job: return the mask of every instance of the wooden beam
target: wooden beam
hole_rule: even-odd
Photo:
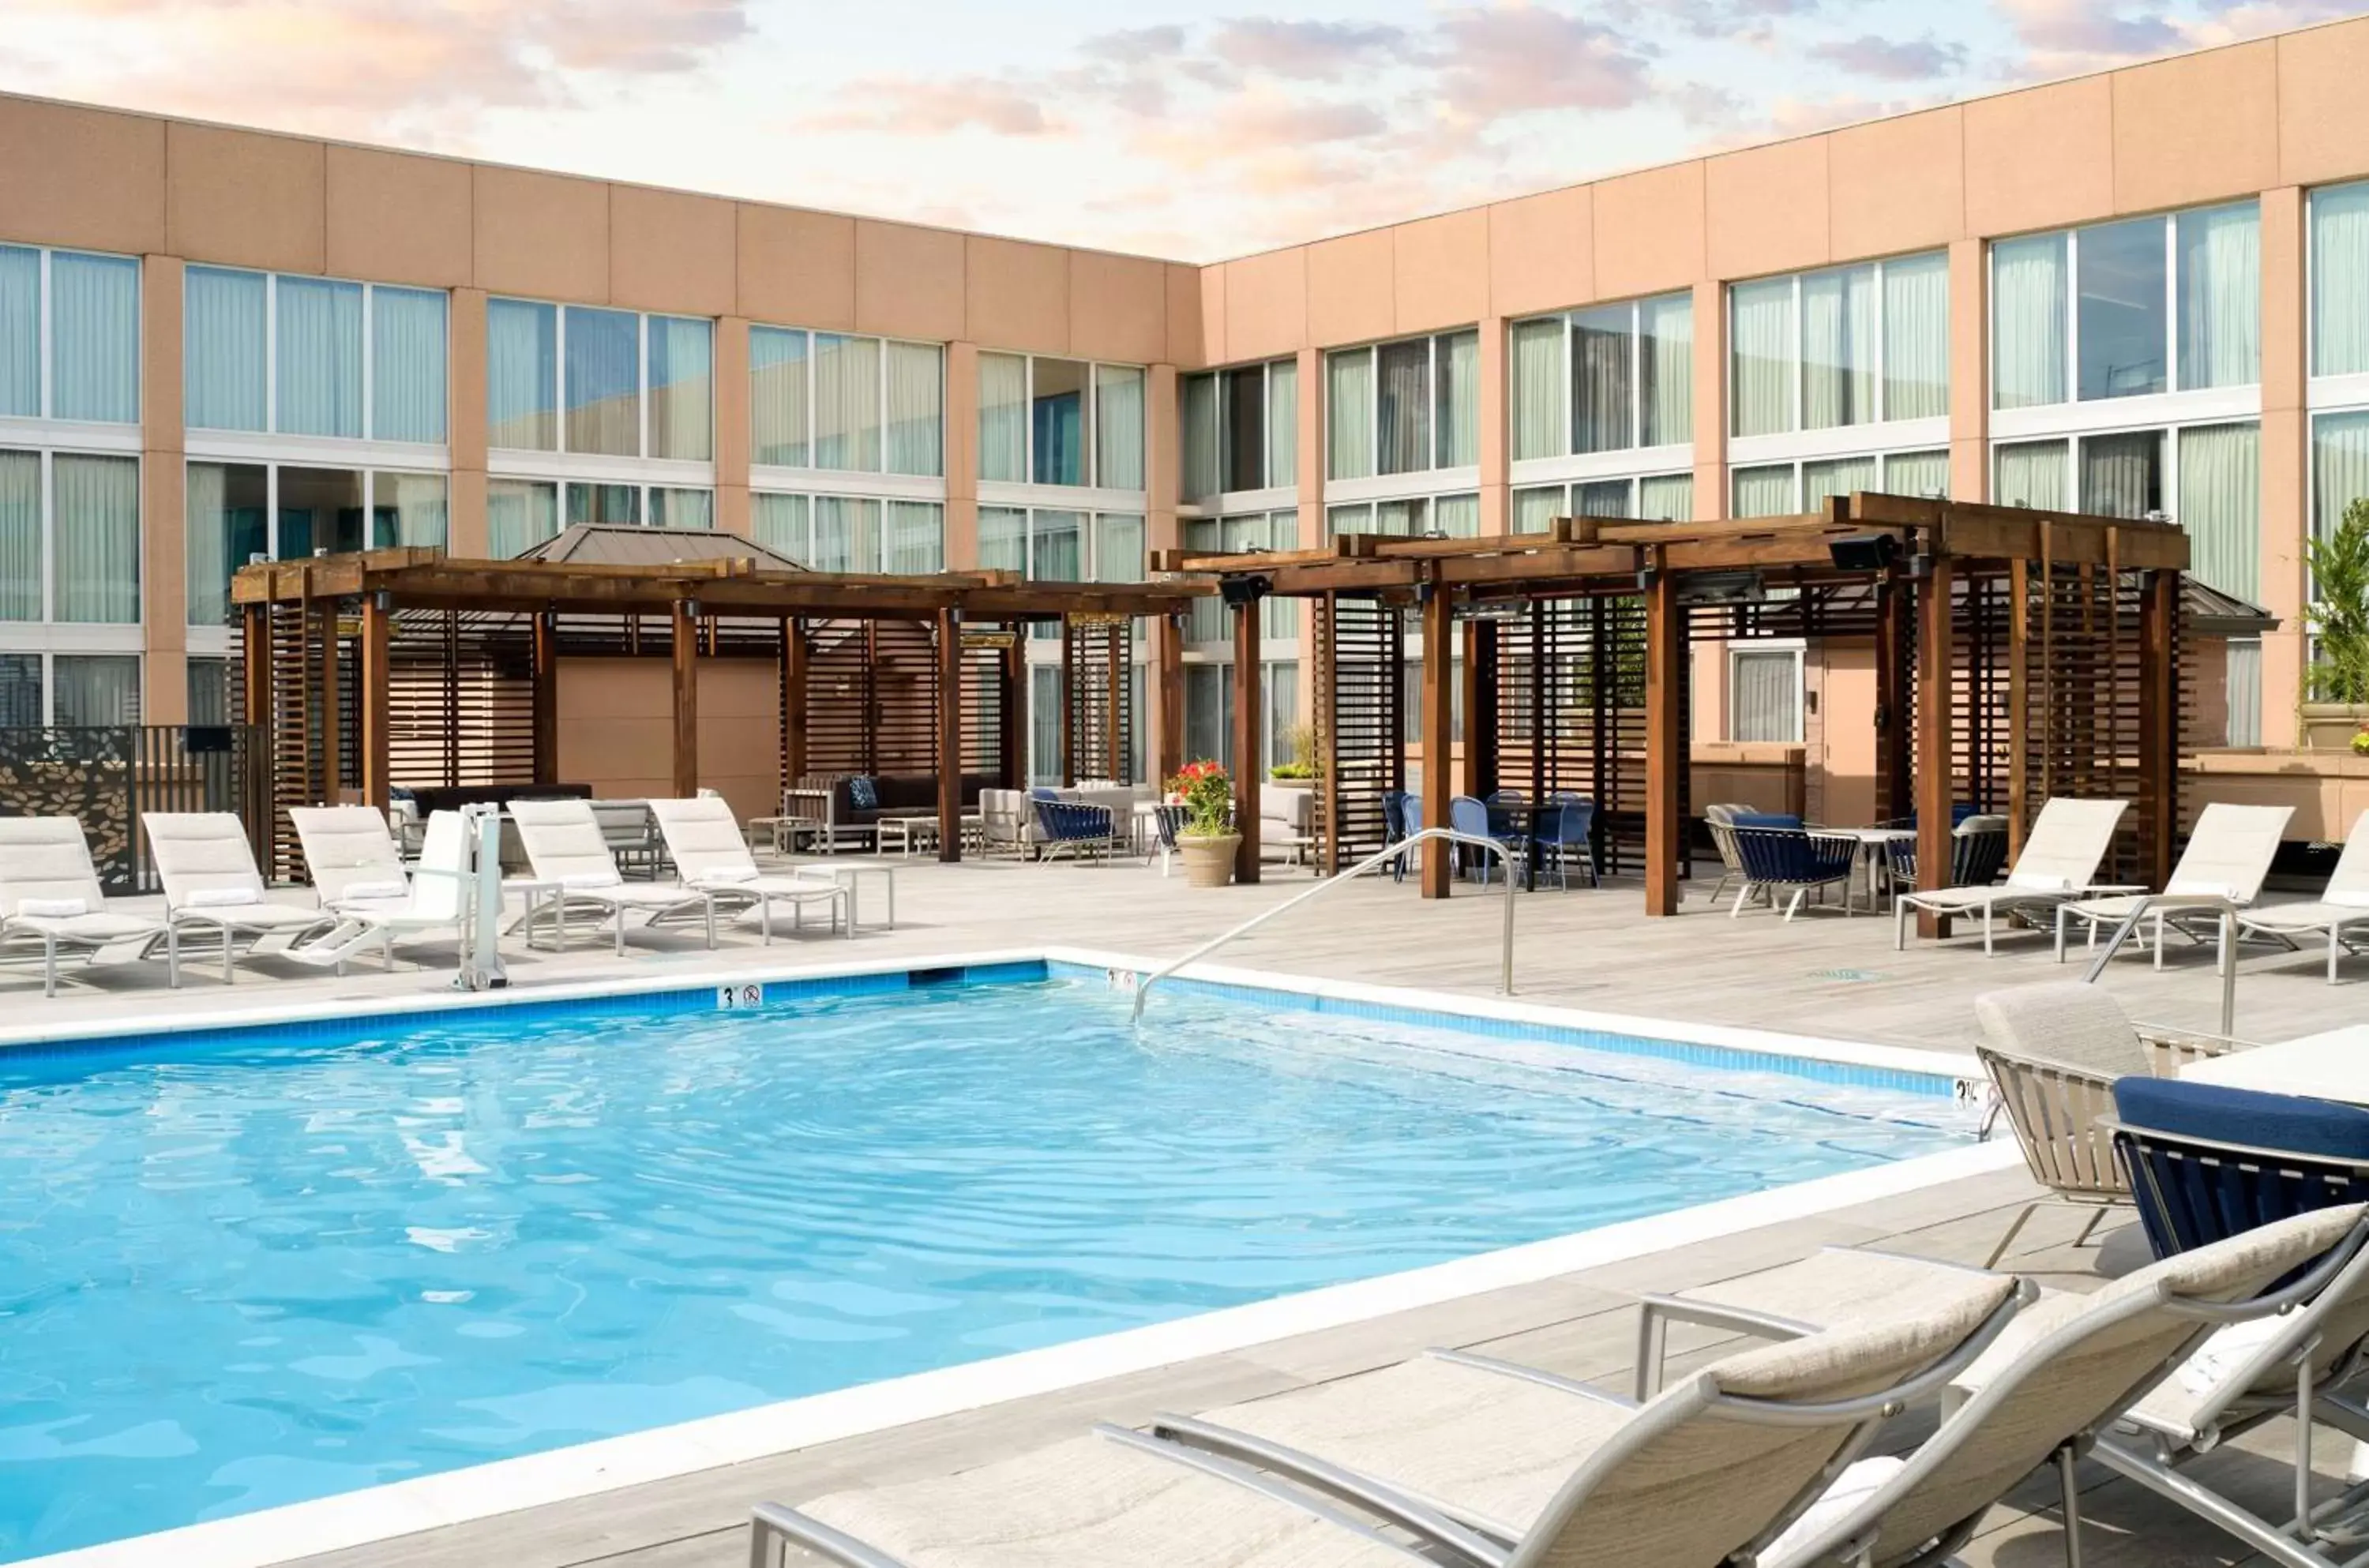
[[[1497,763],[1497,669],[1498,626],[1493,622],[1468,620],[1463,623],[1463,665],[1460,681],[1465,730],[1459,772],[1460,793],[1483,799],[1500,784]]]
[[[1235,720],[1234,748],[1235,829],[1242,838],[1236,853],[1235,879],[1240,884],[1255,884],[1261,880],[1261,785],[1263,774],[1262,737],[1264,723],[1261,654],[1263,622],[1260,603],[1252,601],[1234,608],[1234,648]]]
[[[360,789],[363,804],[384,811],[391,799],[390,756],[390,650],[393,612],[375,594],[363,597],[360,613],[358,704]]]
[[[699,787],[698,737],[698,670],[695,612],[692,601],[678,600],[671,606],[673,794],[679,798],[695,797]]]
[[[242,646],[242,722],[248,726],[267,729],[270,723],[271,649],[269,604],[258,602],[244,606]]]
[[[322,792],[319,804],[338,805],[344,789],[342,744],[344,730],[340,688],[340,620],[338,601],[322,600],[315,601],[317,633],[322,653],[320,674]]]
[[[1422,818],[1425,828],[1449,826],[1450,802],[1454,792],[1450,768],[1450,737],[1452,727],[1452,601],[1449,591],[1437,584],[1421,607],[1421,728],[1425,751],[1422,777]],[[1421,893],[1426,898],[1444,898],[1452,895],[1452,848],[1444,839],[1425,841],[1421,856]]]
[[[1026,789],[1029,780],[1026,709],[1031,696],[1024,628],[1015,628],[1014,639],[1002,650],[1001,677],[1001,700],[999,712],[1001,743],[1000,755],[1005,788],[1016,790]]]
[[[1680,910],[1680,861],[1685,850],[1681,798],[1688,739],[1680,701],[1685,647],[1684,611],[1677,601],[1677,577],[1665,567],[1654,572],[1644,596],[1646,608],[1645,697],[1645,913],[1650,917],[1674,916]]]
[[[2008,827],[2009,864],[2021,853],[2030,814],[2030,564],[2020,559],[2010,563],[2008,692]]]
[[[2178,827],[2179,735],[2177,673],[2177,632],[2180,573],[2155,569],[2146,573],[2143,607],[2140,709],[2141,745],[2139,798],[2148,854],[2146,875],[2153,888],[2167,887],[2173,864],[2172,848]]]
[[[1907,816],[1911,808],[1910,748],[1913,721],[1907,710],[1907,682],[1903,679],[1908,668],[1906,594],[1896,571],[1886,571],[1876,585],[1876,629],[1874,656],[1876,666],[1876,751],[1878,818],[1886,820]]]
[[[782,640],[780,652],[781,720],[783,727],[783,790],[795,786],[807,772],[808,698],[808,649],[803,619],[792,617],[780,622]]]
[[[1918,593],[1916,781],[1917,887],[1921,891],[1947,887],[1952,870],[1953,784],[1951,768],[1953,714],[1951,637],[1953,562],[1948,555],[1936,556]],[[1931,938],[1948,935],[1949,922],[1928,910],[1918,913],[1920,934]]]
[[[962,771],[961,695],[962,659],[960,615],[951,609],[940,612],[937,627],[938,653],[937,681],[938,820],[938,859],[943,863],[957,863],[961,857],[961,791]]]
[[[1168,780],[1175,776],[1184,763],[1185,728],[1185,681],[1183,654],[1184,633],[1182,616],[1166,616],[1156,623],[1160,719],[1152,784],[1163,790]]]
[[[555,617],[544,612],[534,616],[532,633],[532,764],[534,784],[547,785],[559,783],[557,755],[557,641]]]
[[[1061,624],[1060,646],[1062,676],[1058,729],[1061,784],[1065,788],[1077,786],[1080,777],[1076,750],[1078,738],[1072,720],[1077,704],[1076,684],[1079,679],[1080,650],[1074,624],[1065,615]]]

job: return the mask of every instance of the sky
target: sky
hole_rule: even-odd
[[[1123,0],[0,0],[0,88],[1196,261],[1218,259],[1742,144],[2292,28],[2359,10],[2363,0],[1378,0],[1330,5],[1264,0],[1201,6]]]

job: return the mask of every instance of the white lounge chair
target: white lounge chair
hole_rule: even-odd
[[[215,933],[222,943],[224,982],[235,983],[237,938],[254,938],[249,953],[283,950],[304,933],[330,924],[333,917],[320,908],[272,901],[252,853],[245,825],[232,813],[143,813],[142,821],[164,889],[172,940],[167,945],[170,983],[177,988],[179,937],[192,930]]]
[[[1520,1499],[1520,1524],[1495,1517],[1505,1503],[1446,1507],[1436,1487],[1413,1497],[1361,1486],[1337,1467],[1279,1480],[1265,1453],[1229,1447],[1204,1423],[1189,1447],[1105,1425],[1090,1436],[946,1480],[839,1493],[795,1510],[769,1504],[756,1510],[751,1562],[765,1562],[771,1539],[787,1540],[853,1568],[979,1568],[1021,1562],[1050,1568],[1225,1564],[1231,1568],[1410,1568],[1420,1562],[1711,1565],[1749,1556],[1783,1529],[1869,1442],[1886,1412],[1940,1389],[2007,1323],[2017,1307],[2018,1282],[1965,1269],[1927,1283],[1914,1311],[1745,1351],[1700,1370],[1642,1407],[1576,1383],[1507,1374],[1465,1358],[1427,1357],[1306,1392],[1331,1398],[1383,1444],[1410,1443],[1415,1419],[1434,1423],[1425,1449],[1485,1480],[1493,1498]],[[1333,1506],[1339,1496],[1405,1530],[1436,1556],[1417,1557]],[[1541,1441],[1542,1451],[1516,1455],[1516,1434]]]
[[[1994,952],[1995,922],[1999,914],[2054,907],[2089,893],[2122,889],[2095,885],[2098,868],[2109,848],[2127,802],[2055,797],[2046,801],[2027,835],[2021,851],[2002,884],[1902,892],[1895,897],[1895,950],[1905,948],[1909,912],[1921,910],[1950,918],[1981,917],[1986,955]]]
[[[613,919],[615,952],[624,955],[626,912],[643,911],[647,924],[696,911],[704,915],[707,946],[715,946],[715,898],[712,892],[681,885],[625,884],[589,803],[582,800],[513,801],[506,807],[537,881],[558,890],[555,910],[564,944],[566,911],[570,904],[585,904]]]
[[[785,903],[792,910],[794,932],[802,926],[804,907],[816,901],[827,905],[834,930],[842,929],[851,940],[854,934],[848,889],[836,880],[795,875],[765,875],[757,865],[728,803],[718,796],[704,795],[690,799],[653,799],[647,802],[669,855],[685,885],[707,892],[721,903],[755,910],[765,944],[771,944],[772,907]]]
[[[341,966],[357,949],[374,944],[381,946],[388,970],[395,968],[395,943],[406,937],[450,932],[457,944],[465,944],[473,918],[467,891],[472,880],[466,823],[459,812],[433,812],[426,822],[418,863],[407,874],[397,857],[391,876],[377,846],[394,853],[395,846],[376,809],[368,807],[292,809],[317,888],[337,921],[327,933],[289,950],[289,956],[310,964]],[[372,844],[365,827],[376,831],[377,844]]]
[[[2316,900],[2271,905],[2239,913],[2240,933],[2260,935],[2295,946],[2304,936],[2325,936],[2328,984],[2337,984],[2339,951],[2356,951],[2355,939],[2369,937],[2369,811],[2364,811],[2356,820],[2329,881]]]
[[[72,817],[0,818],[0,937],[39,940],[43,949],[44,996],[55,996],[60,945],[97,953],[127,946],[143,957],[169,934],[166,924],[149,916],[109,910],[80,822]]]
[[[290,808],[289,817],[297,832],[310,879],[323,908],[336,911],[349,906],[395,908],[406,904],[410,895],[409,877],[401,850],[391,832],[386,818],[375,807],[357,805]]]
[[[2176,925],[2181,911],[2217,911],[2224,900],[2241,907],[2250,904],[2260,892],[2294,808],[2213,803],[2204,807],[2162,892],[2151,906],[2153,962],[2161,968],[2166,924]],[[2142,907],[2144,893],[2132,892],[2059,904],[2055,913],[2055,949],[2058,961],[2064,960],[2069,924],[2077,921],[2087,927],[2088,944],[2094,947],[2099,929],[2117,926]],[[2235,960],[2226,949],[2218,955],[2223,966]]]

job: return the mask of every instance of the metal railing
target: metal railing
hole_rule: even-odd
[[[1355,864],[1219,934],[1144,979],[1136,989],[1131,1018],[1139,1023],[1149,993],[1154,984],[1282,914],[1326,892],[1340,884],[1434,839],[1494,852],[1506,871],[1500,980],[1500,994],[1511,994],[1516,867],[1513,854],[1503,843],[1489,838],[1461,833],[1448,828],[1428,828],[1416,831],[1358,861]]]
[[[2234,1036],[2235,1007],[2238,944],[2237,922],[2238,906],[2227,898],[2215,895],[2146,894],[2137,897],[2128,916],[2117,926],[2083,977],[2085,983],[2095,983],[2113,957],[2148,914],[2160,910],[2210,911],[2216,914],[2219,926],[2219,956],[2222,989],[2219,1034],[2225,1037]]]

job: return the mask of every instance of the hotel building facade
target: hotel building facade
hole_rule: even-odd
[[[2292,746],[2308,673],[2303,540],[2369,492],[2369,30],[2359,19],[1200,266],[30,99],[0,97],[0,725],[208,722],[223,716],[227,577],[247,559],[399,543],[510,555],[575,521],[725,528],[827,570],[1008,567],[1044,579],[1134,579],[1151,548],[1313,544],[1337,532],[1522,533],[1564,513],[1703,519],[1799,512],[1856,487],[2180,521],[2203,581],[2278,618],[2199,676],[2232,751],[2205,759],[2192,797],[2296,799],[2298,837],[2340,833],[2358,808],[2341,764],[2256,753]],[[1763,646],[1698,652],[1695,733],[1700,747],[1804,746],[1813,771],[1856,776],[1872,676],[1849,655]],[[1231,640],[1214,603],[1181,627],[1188,753],[1226,751]],[[1271,751],[1307,706],[1296,608],[1263,607]],[[1058,667],[1042,663],[1034,754],[1056,767]]]

